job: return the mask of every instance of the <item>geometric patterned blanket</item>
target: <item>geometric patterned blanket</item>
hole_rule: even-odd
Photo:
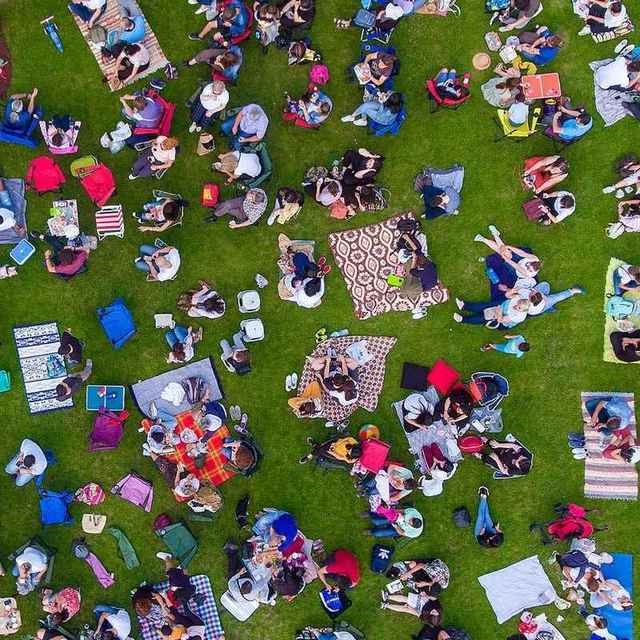
[[[150,57],[150,63],[148,69],[137,75],[132,79],[127,79],[118,87],[114,86],[111,80],[108,84],[111,91],[116,91],[162,69],[167,65],[168,61],[161,48],[157,38],[146,21],[145,28],[145,36],[141,43],[148,50]],[[81,33],[94,56],[103,76],[110,78],[115,68],[115,60],[111,59],[107,61],[103,60],[100,46],[92,42],[89,36],[90,31],[86,23],[73,13],[72,15]],[[120,21],[122,16],[119,3],[115,0],[107,0],[107,8],[104,15],[98,19],[97,23],[109,31],[120,29]],[[143,15],[135,0],[128,0],[127,4],[137,8],[139,14]]]
[[[222,452],[223,441],[230,433],[227,427],[222,425],[207,442],[207,452],[203,466],[198,467],[192,457],[188,454],[186,445],[181,442],[175,446],[176,452],[165,456],[170,462],[182,464],[188,472],[194,474],[199,480],[207,480],[215,486],[219,486],[236,475],[234,471],[227,469],[224,465],[229,462]],[[187,428],[192,430],[199,439],[203,434],[202,428],[195,422],[191,412],[185,412],[175,416],[178,422],[174,432],[178,436]],[[146,433],[154,423],[149,419],[144,419],[141,424]]]
[[[441,283],[417,296],[409,297],[401,295],[397,287],[390,286],[387,282],[387,277],[395,272],[399,264],[397,255],[396,246],[401,233],[397,228],[400,219],[416,219],[412,212],[392,217],[382,222],[355,229],[330,234],[328,238],[336,263],[341,271],[353,303],[356,317],[362,320],[391,311],[413,311],[445,302],[448,298],[448,291]]]
[[[218,640],[224,636],[224,631],[221,623],[209,577],[205,575],[190,576],[190,581],[198,596],[203,596],[197,604],[194,600],[189,601],[189,606],[198,617],[204,622],[205,628],[204,640]],[[163,636],[158,629],[149,622],[144,616],[138,615],[137,618],[142,640],[162,640]],[[152,585],[152,589],[156,592],[166,592],[169,588],[169,582],[166,581],[158,584]],[[179,611],[183,612],[181,606]]]
[[[585,476],[584,491],[585,497],[603,499],[638,500],[638,474],[634,465],[618,460],[607,459],[602,456],[601,437],[598,432],[585,422],[584,427],[586,447],[589,454],[585,461]],[[587,420],[589,416],[585,404],[590,400],[616,396],[624,398],[634,411],[634,394],[609,392],[603,393],[585,392],[581,394],[583,420]],[[635,411],[630,426],[635,437],[636,434]]]
[[[321,417],[337,423],[342,422],[360,407],[372,413],[377,407],[378,399],[383,387],[385,374],[385,361],[388,354],[396,342],[396,338],[379,336],[344,336],[346,337],[330,338],[318,345],[311,355],[312,358],[326,356],[328,348],[333,348],[338,355],[344,354],[347,348],[355,342],[365,340],[367,344],[367,351],[373,357],[363,366],[358,369],[358,380],[357,384],[358,401],[348,406],[342,406],[337,400],[322,391],[322,412],[314,417]],[[299,395],[315,378],[315,373],[306,360],[298,387]]]

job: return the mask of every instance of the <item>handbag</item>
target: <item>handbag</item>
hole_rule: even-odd
[[[536,197],[524,203],[522,206],[525,217],[530,221],[537,222],[546,217],[548,210],[542,199]]]
[[[376,15],[372,12],[362,8],[357,11],[356,15],[353,20],[355,25],[364,29],[370,29],[374,27],[376,20]]]
[[[97,45],[102,45],[106,43],[107,37],[107,31],[102,25],[98,24],[94,24],[91,28],[89,32],[89,41]]]

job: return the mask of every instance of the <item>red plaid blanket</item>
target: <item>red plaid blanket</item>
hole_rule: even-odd
[[[200,479],[209,481],[217,487],[236,475],[234,471],[228,470],[224,466],[229,460],[222,454],[223,440],[231,434],[226,426],[222,426],[207,443],[208,452],[204,466],[197,467],[193,458],[188,455],[186,445],[182,443],[176,444],[176,453],[166,457],[171,461],[182,464],[186,469]],[[203,436],[203,431],[194,419],[190,412],[184,412],[176,416],[178,423],[174,432],[179,435],[184,429],[189,428],[199,437]],[[153,421],[145,418],[141,423],[146,432],[153,425]]]

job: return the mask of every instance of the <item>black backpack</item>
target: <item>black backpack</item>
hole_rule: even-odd
[[[370,567],[373,572],[381,574],[387,571],[391,563],[392,557],[394,552],[394,548],[379,544],[375,544],[372,549],[372,551]]]
[[[461,506],[453,510],[452,518],[454,523],[456,527],[461,528],[466,528],[470,526],[471,522],[471,518],[468,510],[465,506]]]

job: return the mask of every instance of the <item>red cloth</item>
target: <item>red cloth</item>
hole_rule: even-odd
[[[29,163],[25,180],[28,186],[33,189],[39,194],[60,190],[61,186],[65,183],[65,177],[62,171],[56,162],[47,156],[40,156],[35,158]]]
[[[55,266],[55,273],[59,275],[68,276],[72,276],[80,271],[86,262],[87,258],[87,254],[84,250],[74,249],[75,255],[73,261],[69,264],[64,265],[60,264]]]
[[[81,183],[90,199],[99,207],[103,207],[116,190],[116,185],[114,177],[110,169],[103,164],[100,164],[87,175],[81,178]]]
[[[427,382],[431,385],[433,385],[441,396],[447,396],[453,389],[460,379],[460,374],[448,363],[445,360],[439,359],[434,364],[427,375]]]
[[[370,438],[362,442],[361,447],[362,451],[358,461],[361,466],[368,471],[375,474],[385,466],[390,446],[389,444],[373,438]]]
[[[353,588],[359,583],[360,575],[359,561],[355,555],[349,551],[342,549],[337,549],[332,555],[329,563],[326,567],[327,572],[331,574],[347,577],[350,581]]]
[[[441,462],[445,461],[445,457],[438,445],[435,443],[431,443],[433,444],[423,446],[422,452],[427,468],[430,469],[434,466],[434,462]]]
[[[560,541],[576,538],[588,538],[593,534],[594,528],[592,524],[587,520],[583,518],[570,515],[550,523],[547,529],[549,534]]]
[[[466,435],[458,438],[458,446],[463,454],[467,454],[476,453],[481,451],[484,447],[484,443],[481,437],[474,435]]]

